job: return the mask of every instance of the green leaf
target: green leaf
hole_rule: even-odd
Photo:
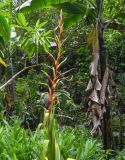
[[[74,0],[28,0],[25,2],[17,8],[15,9],[18,11],[25,12],[29,12],[39,10],[37,9],[48,8],[52,6],[50,5],[57,4],[68,2],[72,2]]]
[[[74,3],[66,2],[65,3],[57,4],[52,4],[52,6],[60,10],[62,9],[64,13],[65,12],[69,14],[85,14],[86,10],[86,7],[83,5],[78,3]]]
[[[48,77],[49,77],[48,73],[46,71],[42,70],[43,73]]]
[[[14,159],[12,160],[18,160],[17,156],[14,154]]]
[[[46,21],[41,23],[40,22],[39,28],[41,28],[48,22]]]
[[[56,138],[55,141],[55,160],[60,160],[60,156],[61,158],[60,154],[59,143],[58,145]]]
[[[0,64],[4,65],[6,68],[7,66],[6,64],[1,57],[0,58]]]
[[[42,160],[45,160],[48,147],[49,141],[50,140],[44,140],[43,147],[44,145],[42,153]]]
[[[7,7],[10,5],[11,0],[7,0],[6,2],[0,2],[0,9]]]
[[[24,13],[19,13],[18,16],[17,20],[16,18],[18,24],[25,27],[29,24],[28,23],[26,20],[24,15],[22,14]]]
[[[33,55],[35,51],[35,46],[31,44],[32,45],[30,45],[26,48],[27,50],[28,56],[30,59]]]
[[[36,28],[38,28],[40,24],[40,19],[38,19],[36,23]]]
[[[77,155],[76,160],[79,160],[83,158],[82,156],[83,154],[83,141],[84,143],[83,138],[82,136],[80,142],[81,142],[77,152]]]
[[[9,18],[11,17],[10,13],[3,10],[1,10],[0,13],[0,15],[4,17]]]
[[[9,40],[10,40],[10,31],[11,27],[9,23],[7,18],[1,15],[0,16],[0,35],[3,39],[5,42]]]
[[[75,3],[75,0],[28,0],[16,9],[17,10],[23,12],[30,12],[35,11],[40,9],[45,8],[53,7],[58,9],[59,10],[64,10],[62,11],[67,13],[66,23],[64,20],[65,27],[70,27],[72,25],[77,23],[81,21],[83,17],[86,18],[87,21],[88,19],[90,24],[90,20],[94,20],[93,19],[95,20],[96,13],[95,10],[96,10],[90,2],[88,6],[84,1],[84,5],[77,2],[77,0]],[[91,21],[92,22],[94,21]]]
[[[64,22],[65,20],[64,27],[65,28],[71,27],[71,26],[79,23],[82,19],[82,15],[80,14],[77,15],[73,14],[74,15],[70,15],[66,18],[65,18]]]

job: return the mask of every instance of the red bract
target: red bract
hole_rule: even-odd
[[[60,47],[59,44],[59,40],[58,36],[55,37],[56,43],[56,48],[58,52]]]
[[[55,60],[56,61],[53,55],[49,52],[48,53],[49,55],[55,64]]]
[[[51,76],[46,77],[48,78],[52,86],[54,84],[53,80],[49,77]]]
[[[48,53],[53,63],[52,72],[52,79],[49,75],[47,76],[50,82],[51,86],[49,88],[49,92],[48,90],[49,95],[48,100],[48,111],[51,112],[51,108],[53,104],[57,98],[55,95],[57,85],[60,80],[61,76],[60,76],[61,74],[59,73],[59,69],[63,64],[66,60],[67,59],[65,59],[60,62],[60,61],[62,57],[64,52],[62,50],[62,41],[63,27],[63,23],[62,12],[61,10],[58,22],[59,36],[56,35],[55,37],[56,47],[57,56],[52,55],[52,53],[48,52],[50,53]]]

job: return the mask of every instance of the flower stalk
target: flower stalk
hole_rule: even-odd
[[[48,93],[49,95],[48,100],[48,104],[47,111],[50,112],[51,112],[52,107],[55,102],[57,98],[55,95],[56,89],[61,77],[60,76],[59,70],[60,68],[66,60],[65,58],[62,62],[61,60],[62,56],[63,56],[64,52],[62,48],[63,42],[62,44],[63,30],[63,21],[62,12],[61,10],[58,22],[58,27],[59,35],[57,35],[55,36],[56,48],[56,53],[57,53],[55,57],[51,52],[48,53],[53,63],[52,72],[52,77],[48,75],[47,77],[50,83],[50,85]]]
[[[47,108],[44,113],[44,128],[46,141],[49,141],[47,150],[46,154],[43,154],[42,157],[43,160],[46,158],[48,158],[48,160],[61,160],[61,158],[58,141],[57,142],[57,137],[58,133],[56,128],[57,128],[56,122],[54,118],[54,112],[55,104],[58,98],[55,93],[57,89],[57,87],[59,83],[61,78],[65,73],[61,73],[59,72],[60,68],[64,63],[67,60],[65,59],[61,61],[62,58],[64,53],[62,46],[63,46],[63,39],[62,41],[63,35],[63,21],[62,12],[61,10],[60,15],[58,21],[58,30],[59,34],[55,36],[56,48],[56,55],[54,55],[50,52],[48,53],[51,60],[53,64],[51,69],[52,73],[52,75],[50,75],[47,73],[43,71],[43,72],[47,77],[49,81],[48,94],[48,99]],[[44,156],[46,155],[46,157]]]

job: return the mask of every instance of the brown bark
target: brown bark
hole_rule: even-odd
[[[102,24],[100,19],[99,35],[100,49],[100,78],[102,86],[100,93],[100,101],[101,107],[103,110],[103,116],[101,126],[102,133],[103,143],[104,148],[107,149],[112,148],[112,128],[111,121],[110,110],[110,106],[108,100],[109,102],[108,98],[109,94],[107,89],[108,83],[108,81],[110,77],[110,72],[108,66],[107,68],[108,64],[108,55],[106,55],[106,52],[104,46],[103,29]],[[107,93],[108,95],[106,95]]]
[[[110,111],[110,107],[108,103],[108,98],[107,91],[108,81],[110,77],[110,73],[107,63],[107,57],[105,53],[104,45],[103,34],[102,24],[100,19],[97,19],[96,26],[96,34],[93,34],[93,46],[92,44],[93,50],[92,56],[93,58],[90,67],[90,79],[86,90],[89,94],[88,95],[89,101],[89,105],[91,109],[91,114],[93,121],[93,127],[91,131],[92,136],[95,132],[101,133],[102,135],[104,147],[105,149],[110,148],[112,148],[112,133],[111,124]],[[99,63],[99,59],[100,61],[100,71],[98,74]],[[98,38],[97,36],[98,34]],[[100,78],[100,82],[99,80]]]

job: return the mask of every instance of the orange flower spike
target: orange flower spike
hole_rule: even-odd
[[[67,57],[58,65],[58,69],[64,64],[67,59]]]
[[[48,53],[49,55],[55,64],[55,60],[56,61],[53,55],[49,52]]]
[[[52,102],[49,98],[48,100],[48,112],[52,111],[51,110]]]
[[[54,96],[53,98],[53,102],[58,98]]]
[[[56,89],[56,85],[55,83],[52,87],[51,95],[53,96],[54,93]]]
[[[50,76],[47,77],[50,82],[51,85],[55,84],[54,83],[52,79],[51,80]]]
[[[50,87],[48,88],[49,98],[51,97],[51,91]]]
[[[63,23],[60,27],[60,38],[62,38],[63,32]]]
[[[56,78],[56,72],[54,67],[52,68],[53,72],[53,77],[55,81]]]
[[[65,52],[63,52],[65,51],[61,52],[59,56],[57,58],[58,63],[59,62],[62,56]]]
[[[61,9],[59,17],[59,26],[61,26],[63,20],[62,11]]]
[[[59,28],[60,38],[62,38],[63,30],[63,23],[62,10],[61,10],[58,23]]]
[[[56,81],[60,80],[60,76],[59,75],[56,79]]]
[[[60,19],[58,21],[58,28],[60,28],[61,24]]]
[[[56,42],[56,48],[58,52],[60,47],[59,44],[59,39],[57,35],[56,36],[55,38]]]
[[[55,62],[54,66],[55,64],[54,68],[55,66],[55,70],[56,69],[58,65],[58,58]]]

